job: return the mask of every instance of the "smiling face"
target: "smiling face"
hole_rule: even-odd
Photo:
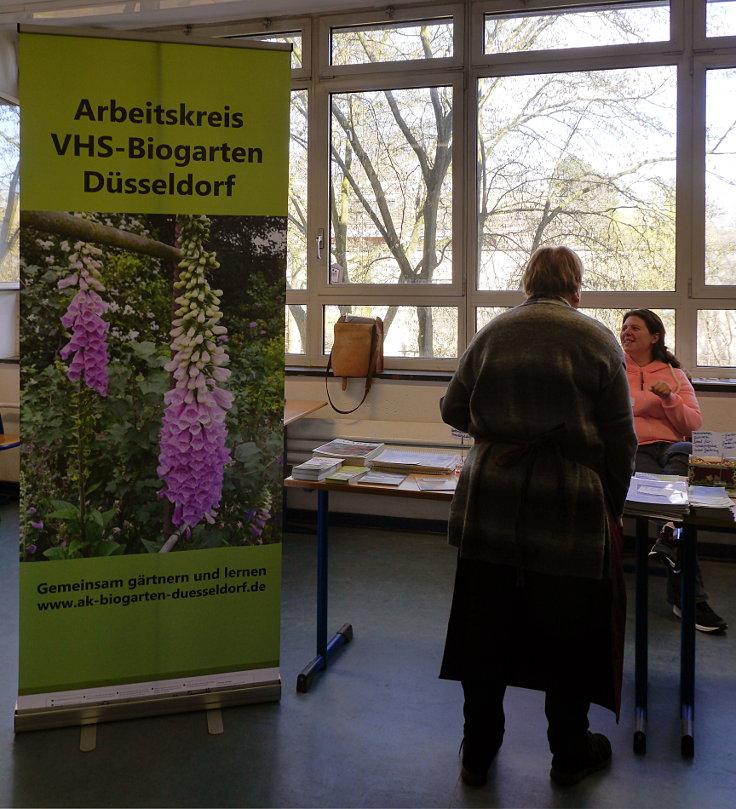
[[[637,316],[630,316],[625,320],[620,333],[620,339],[624,352],[640,365],[647,364],[653,360],[652,346],[659,341],[660,337],[658,333],[650,333],[644,320]]]

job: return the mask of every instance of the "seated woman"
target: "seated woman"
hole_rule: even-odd
[[[649,309],[635,309],[624,314],[620,339],[626,358],[627,374],[638,442],[635,471],[642,472],[688,476],[688,458],[693,447],[687,438],[702,425],[702,416],[693,387],[678,360],[665,346],[665,328],[660,318]],[[660,557],[667,565],[667,601],[673,605],[674,614],[680,617],[680,591],[679,566],[676,540],[680,531],[671,523],[665,523],[650,555]],[[698,564],[696,571],[696,629],[705,632],[718,632],[726,629],[727,625],[709,606]]]

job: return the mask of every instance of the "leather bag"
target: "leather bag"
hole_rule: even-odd
[[[349,315],[342,315],[335,324],[333,345],[327,362],[325,382],[328,400],[335,411],[342,414],[352,413],[365,401],[371,386],[374,374],[383,370],[383,322],[380,317],[370,318]],[[348,378],[365,378],[365,389],[361,400],[352,410],[342,410],[336,407],[331,399],[327,382],[331,368],[335,377],[342,377],[342,389],[346,390]]]

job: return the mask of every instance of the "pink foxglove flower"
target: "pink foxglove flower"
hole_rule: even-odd
[[[247,518],[250,522],[249,531],[259,544],[266,525],[271,516],[271,509],[272,499],[270,493],[266,492],[263,504],[259,508],[250,510],[247,514]]]
[[[72,273],[58,282],[58,288],[77,287],[77,291],[61,320],[62,325],[71,332],[71,340],[59,351],[63,360],[71,359],[67,371],[68,378],[73,382],[83,377],[84,383],[104,398],[108,393],[108,357],[107,334],[110,326],[102,317],[109,307],[99,294],[105,289],[100,278],[101,263],[98,258],[102,250],[89,244],[80,242],[75,245],[75,252],[68,256]]]
[[[219,307],[221,291],[211,289],[206,277],[208,271],[219,266],[213,253],[206,252],[202,246],[209,233],[209,220],[202,216],[180,216],[181,245],[184,256],[179,265],[180,273],[175,289],[177,308],[171,330],[173,357],[165,367],[173,376],[175,386],[164,395],[165,407],[160,438],[158,474],[165,484],[161,492],[174,505],[172,520],[177,529],[194,527],[203,519],[213,523],[221,498],[224,469],[231,456],[226,446],[227,431],[224,418],[232,403],[232,393],[219,386],[229,378],[231,372],[225,367],[230,360],[219,339],[227,330],[219,324],[221,316]]]

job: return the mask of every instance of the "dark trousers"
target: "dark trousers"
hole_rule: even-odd
[[[548,723],[547,735],[550,749],[557,762],[564,763],[565,759],[578,760],[585,748],[589,726],[588,715],[590,702],[574,690],[557,689],[545,691],[545,712]],[[506,685],[495,681],[462,681],[464,696],[464,738],[477,750],[495,750],[502,742],[505,726],[503,703]]]
[[[692,451],[692,442],[656,442],[649,444],[644,444],[639,446],[636,453],[635,468],[637,472],[688,476],[688,458]],[[668,566],[666,594],[667,600],[670,604],[680,604],[681,581],[681,573],[674,573]],[[696,573],[695,582],[696,602],[706,602],[708,597],[704,587],[701,571],[696,555]]]

